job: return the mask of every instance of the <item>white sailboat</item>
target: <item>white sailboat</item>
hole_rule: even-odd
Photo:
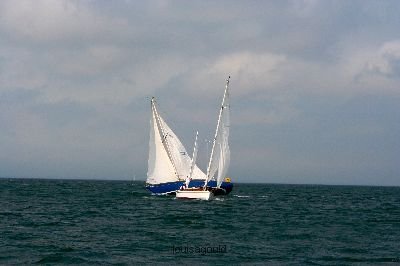
[[[203,187],[197,188],[186,188],[176,192],[176,198],[183,198],[210,200],[215,194],[226,194],[225,189],[220,187],[226,175],[230,161],[230,152],[228,140],[229,140],[230,118],[229,91],[229,85],[230,75],[227,80],[223,98],[219,114],[215,135],[213,141],[210,159],[208,164],[206,178]],[[216,179],[216,187],[212,187],[208,186],[208,182],[212,179]],[[195,153],[194,152],[192,163],[195,163]],[[196,151],[196,141],[194,151]],[[197,142],[197,135],[196,140]]]
[[[206,187],[207,183],[210,179],[214,178],[215,173],[218,171],[216,179],[217,183],[217,189],[220,189],[225,176],[229,167],[230,161],[229,136],[230,126],[230,110],[229,87],[229,83],[230,75],[227,80],[223,98],[219,114],[215,136],[213,142],[210,158],[209,164],[208,164],[206,181],[204,187]]]
[[[196,132],[196,136],[194,145],[190,175],[187,178],[185,184],[180,190],[176,191],[176,198],[180,198],[197,199],[207,200],[211,199],[213,195],[210,191],[206,190],[204,190],[202,186],[198,187],[189,187],[190,181],[192,177],[192,170],[195,165],[196,165],[197,151],[197,144],[198,132]]]

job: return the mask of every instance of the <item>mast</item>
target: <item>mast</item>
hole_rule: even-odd
[[[190,170],[189,178],[191,178],[193,173],[194,167],[196,162],[197,152],[197,145],[198,131],[196,131],[196,134],[194,146],[192,158],[192,162]]]
[[[152,97],[151,102],[152,109],[154,113],[156,120],[157,126],[161,132],[161,140],[163,144],[169,158],[173,166],[175,174],[178,180],[179,180],[179,175],[178,177],[177,169],[175,164],[171,153],[170,150],[167,139],[168,135],[168,133],[165,133],[164,129],[161,122],[160,117],[156,109],[155,103],[155,99],[156,98]]]
[[[229,75],[227,81],[226,79],[226,84],[225,88],[222,102],[219,114],[218,119],[217,125],[213,141],[213,143],[210,158],[207,169],[206,180],[205,179],[204,189],[206,189],[207,184],[210,179],[210,170],[213,157],[215,148],[216,141],[220,125],[221,116],[224,108],[225,99],[229,86],[230,77]]]

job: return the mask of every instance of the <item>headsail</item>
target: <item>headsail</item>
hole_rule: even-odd
[[[152,184],[157,184],[170,182],[174,182],[186,179],[184,178],[190,174],[191,163],[192,161],[183,145],[177,136],[161,117],[156,110],[154,97],[151,102],[152,114],[150,125],[149,156],[148,164],[147,183]],[[205,174],[194,164],[193,171],[193,177],[197,179],[205,179]]]
[[[207,170],[207,177],[206,181],[205,186],[210,179],[212,179],[217,171],[218,170],[217,178],[216,179],[218,188],[221,185],[229,167],[230,159],[230,153],[228,141],[229,137],[230,120],[229,87],[229,83],[230,75],[226,82],[226,86],[219,115],[218,120],[215,136],[213,142],[210,158]]]
[[[158,115],[153,98],[151,102],[152,111],[152,115],[150,121],[150,128],[149,151],[148,166],[147,179],[147,183],[152,184],[162,183],[169,182],[173,182],[178,180],[174,166],[171,161],[169,157],[170,157],[164,145],[163,141],[165,138],[163,133],[159,125],[159,120]]]

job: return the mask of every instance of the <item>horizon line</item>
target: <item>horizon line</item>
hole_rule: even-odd
[[[73,177],[21,177],[15,177],[0,176],[0,179],[25,179],[48,180],[53,180],[76,181],[115,181],[138,182],[146,182],[146,180],[141,179],[135,180],[118,178],[120,179],[99,178],[95,178]],[[237,182],[231,182],[234,184],[250,184],[257,185],[255,184],[280,185],[300,185],[311,186],[349,186],[372,187],[400,187],[400,185],[388,185],[366,184],[335,184],[313,183],[287,183],[265,182],[256,181],[254,182],[250,181],[246,182],[239,181]]]

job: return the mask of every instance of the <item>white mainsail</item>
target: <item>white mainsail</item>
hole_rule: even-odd
[[[157,111],[154,98],[153,97],[151,102],[152,114],[150,124],[149,155],[148,163],[147,184],[156,184],[180,181],[184,180],[190,173],[190,171],[192,160],[181,142],[177,136],[161,117]],[[194,164],[193,171],[193,177],[197,179],[205,179],[206,177],[204,173]]]
[[[218,120],[215,136],[213,142],[210,158],[207,170],[207,178],[205,184],[205,186],[210,179],[214,178],[215,173],[219,170],[216,178],[218,189],[223,181],[229,167],[230,159],[230,153],[228,141],[229,137],[230,120],[229,87],[229,77],[226,82],[226,86],[219,115]]]

